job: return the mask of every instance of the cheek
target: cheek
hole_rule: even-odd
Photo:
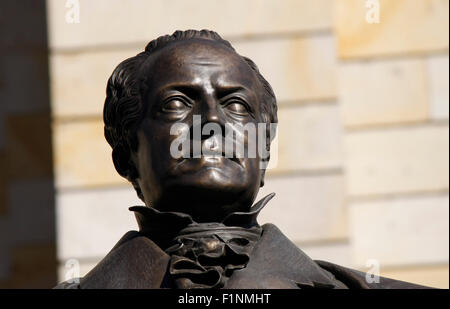
[[[166,173],[173,159],[170,152],[170,146],[177,136],[170,135],[170,129],[160,125],[160,127],[148,126],[138,135],[139,143],[138,155],[139,165],[139,170],[148,174],[152,174],[156,177],[160,176],[165,173]]]
[[[244,167],[246,179],[247,182],[257,182],[259,183],[261,172],[260,174],[259,163],[259,159],[257,158],[246,158],[244,162]]]
[[[139,172],[140,178],[145,179],[147,176],[149,168],[151,168],[152,162],[152,158],[150,148],[150,146],[146,138],[139,138],[139,141],[137,155],[137,167]]]

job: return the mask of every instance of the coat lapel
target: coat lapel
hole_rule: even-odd
[[[261,239],[256,245],[251,254],[250,260],[245,269],[235,271],[224,288],[238,289],[242,288],[251,289],[275,289],[279,288],[283,289],[298,288],[345,288],[345,285],[336,280],[332,274],[323,269],[318,265],[294,244],[282,234],[280,230],[273,224],[267,224],[263,226],[263,233]]]
[[[108,254],[105,258],[86,275],[80,282],[80,287],[84,289],[137,289],[160,288],[167,279],[166,272],[170,258],[167,254],[160,249],[154,242],[136,232],[128,232]]]
[[[330,273],[322,268],[284,236],[274,224],[265,224],[263,228],[263,234],[253,250],[246,268],[234,272],[224,288],[233,289],[265,289],[320,288],[345,288],[345,286]],[[81,280],[80,288],[123,288],[134,289],[170,287],[167,269],[170,260],[170,256],[160,249],[153,241],[137,232],[128,232],[102,261]]]

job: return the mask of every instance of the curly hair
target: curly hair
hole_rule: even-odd
[[[187,30],[185,31],[176,31],[171,35],[161,36],[147,44],[144,51],[131,58],[126,59],[117,66],[108,80],[106,92],[106,96],[103,113],[105,138],[112,148],[113,159],[115,167],[119,174],[129,180],[137,191],[138,196],[143,198],[135,180],[138,176],[130,158],[131,151],[136,151],[138,146],[136,131],[144,112],[144,106],[141,95],[146,92],[147,85],[145,74],[140,74],[140,70],[146,60],[156,51],[176,41],[195,39],[204,39],[218,42],[235,52],[235,50],[229,42],[223,39],[216,32],[207,30]],[[262,117],[266,123],[277,123],[277,107],[276,98],[271,86],[261,74],[256,64],[248,58],[241,56],[255,73],[264,90],[262,101]],[[269,138],[273,138],[275,134],[268,129],[267,133]]]

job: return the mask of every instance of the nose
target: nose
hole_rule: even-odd
[[[201,129],[202,133],[201,140],[204,141],[208,139],[215,134],[220,133],[215,131],[210,131],[207,129],[205,127],[206,124],[217,124],[221,131],[221,135],[223,136],[225,132],[225,121],[226,123],[225,115],[218,101],[213,94],[207,94],[204,98],[201,103]],[[204,127],[206,130],[204,132]]]
[[[211,132],[210,128],[206,129],[205,125],[209,123],[216,124],[220,127],[222,137],[225,133],[225,121],[226,123],[225,115],[221,108],[220,104],[213,94],[207,94],[202,96],[201,100],[197,101],[192,124],[190,127],[190,136],[193,143],[201,143],[218,133],[213,130]]]
[[[202,103],[201,113],[202,115],[202,125],[206,123],[215,123],[222,124],[223,118],[223,113],[220,109],[220,107],[217,101],[214,97],[213,95],[207,95],[204,99]]]

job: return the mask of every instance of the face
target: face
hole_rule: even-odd
[[[131,157],[138,173],[137,183],[141,190],[146,204],[162,211],[177,211],[190,214],[197,222],[219,221],[231,212],[248,210],[253,202],[264,177],[264,171],[260,169],[260,158],[257,150],[255,155],[236,158],[236,152],[231,158],[224,153],[224,137],[226,133],[226,126],[236,129],[249,124],[256,126],[264,121],[261,116],[261,100],[262,88],[255,73],[239,55],[217,42],[205,40],[190,40],[173,43],[152,55],[143,66],[142,71],[146,76],[148,88],[143,97],[146,111],[137,131],[138,149]],[[176,131],[188,137],[187,141],[188,149],[184,156],[174,157],[171,147],[180,135],[173,134]],[[193,132],[201,132],[207,124],[221,128],[221,134],[215,131],[198,136]],[[241,143],[247,150],[251,136],[242,133]],[[200,145],[204,153],[196,153],[195,145]],[[175,124],[179,129],[171,132]],[[234,139],[234,150],[238,140]],[[205,154],[205,149],[212,150]]]

